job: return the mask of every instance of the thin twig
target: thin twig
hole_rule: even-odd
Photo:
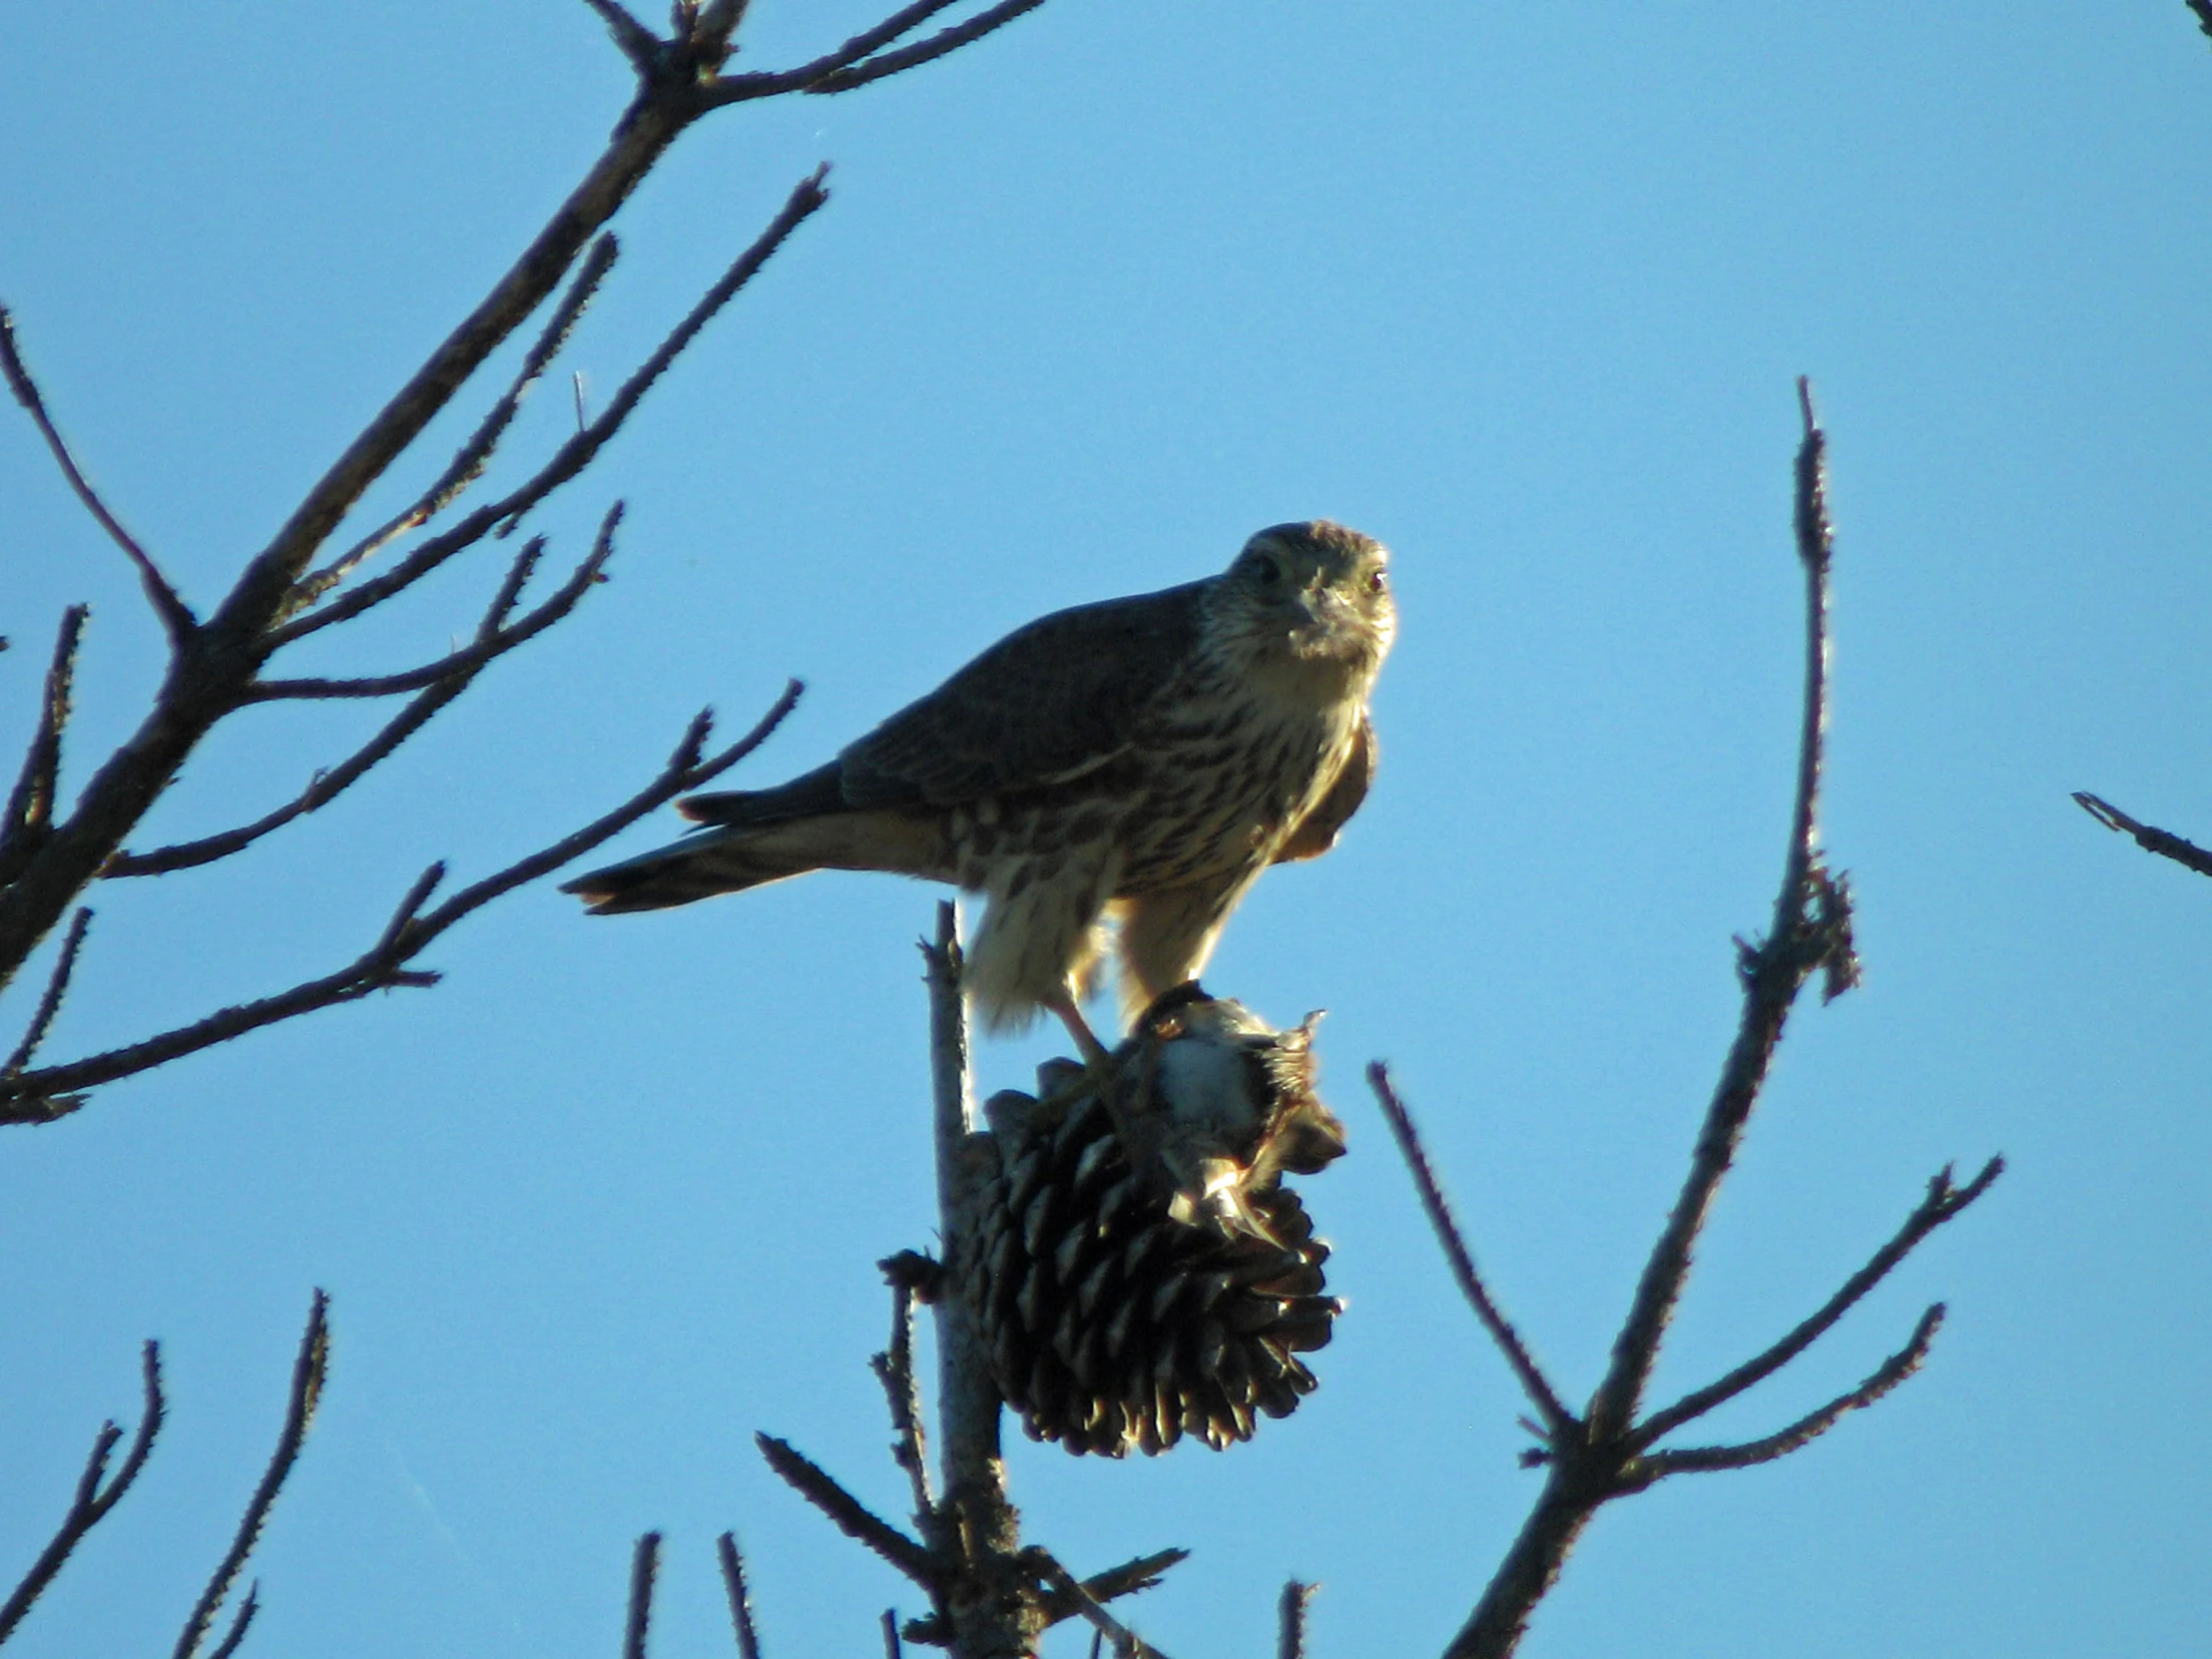
[[[886,1271],[893,1297],[891,1334],[885,1351],[875,1356],[871,1365],[885,1392],[893,1433],[892,1457],[908,1475],[916,1521],[927,1538],[933,1530],[937,1507],[930,1489],[920,1394],[912,1367],[914,1287],[898,1273]]]
[[[1945,1305],[1938,1303],[1927,1310],[1906,1347],[1886,1361],[1867,1381],[1773,1435],[1740,1445],[1671,1449],[1652,1453],[1642,1461],[1659,1475],[1746,1467],[1788,1455],[1826,1432],[1848,1413],[1874,1403],[1918,1372],[1945,1315]]]
[[[1815,420],[1807,381],[1798,383],[1805,434],[1796,461],[1795,521],[1798,551],[1805,578],[1805,674],[1796,791],[1785,870],[1767,940],[1743,953],[1743,1008],[1739,1028],[1705,1118],[1682,1190],[1644,1269],[1631,1308],[1614,1345],[1611,1363],[1588,1408],[1591,1435],[1604,1440],[1619,1434],[1633,1421],[1671,1316],[1689,1277],[1693,1245],[1736,1155],[1792,1006],[1811,973],[1834,958],[1849,929],[1844,893],[1821,870],[1817,841],[1827,704],[1828,584],[1834,552],[1825,503],[1825,436]]]
[[[1308,1605],[1318,1586],[1293,1578],[1285,1584],[1279,1603],[1279,1634],[1278,1659],[1306,1659],[1306,1618]]]
[[[0,821],[0,885],[14,879],[49,833],[58,789],[63,735],[71,713],[74,667],[89,606],[76,605],[65,608],[52,659],[43,686],[38,722],[19,775]]]
[[[818,1465],[781,1438],[762,1432],[754,1436],[771,1468],[824,1512],[840,1530],[872,1550],[922,1588],[929,1589],[935,1581],[934,1565],[924,1547],[875,1515]]]
[[[249,824],[219,833],[138,853],[127,850],[117,852],[99,872],[104,879],[150,876],[208,863],[237,853],[282,826],[326,806],[393,753],[436,714],[464,692],[493,657],[486,656],[418,695],[359,749],[335,767],[318,771],[296,799]],[[475,640],[497,639],[545,544],[535,536],[521,549],[479,623]],[[617,515],[611,513],[594,547],[594,557],[604,564],[602,552]]]
[[[4,1642],[64,1565],[76,1546],[130,1489],[146,1462],[164,1420],[166,1407],[161,1379],[159,1344],[148,1340],[142,1351],[143,1402],[141,1418],[131,1446],[116,1474],[103,1485],[109,1459],[123,1432],[111,1419],[101,1426],[69,1509],[58,1529],[24,1577],[0,1607],[0,1642]]]
[[[1138,1558],[1082,1579],[1081,1586],[1086,1595],[1102,1603],[1157,1587],[1168,1570],[1190,1557],[1188,1549],[1170,1548]],[[909,1621],[905,1632],[908,1639],[927,1645],[947,1645],[949,1627],[934,1616]],[[1042,1619],[1047,1628],[1079,1614],[1078,1602],[1049,1589],[1042,1600]]]
[[[842,45],[797,68],[779,72],[720,76],[710,94],[711,102],[720,105],[803,91],[824,77],[850,66],[953,4],[956,0],[914,0],[883,21],[847,39]]]
[[[736,1642],[741,1659],[760,1659],[760,1648],[744,1561],[733,1532],[725,1531],[717,1540],[718,1557],[728,1597]]]
[[[42,997],[23,1036],[5,1064],[0,1064],[0,1079],[11,1079],[20,1075],[40,1047],[64,999],[93,914],[89,907],[80,906],[75,914]]]
[[[50,1121],[76,1108],[75,1092],[129,1076],[276,1022],[392,987],[423,987],[436,983],[440,975],[404,965],[456,922],[493,899],[595,847],[676,797],[707,783],[750,755],[791,710],[803,688],[795,681],[749,734],[715,756],[702,758],[701,749],[711,725],[711,711],[695,718],[672,759],[652,785],[581,830],[462,889],[429,913],[417,913],[444,866],[435,864],[415,885],[369,950],[335,971],[273,996],[232,1007],[138,1043],[0,1081],[0,1123]]]
[[[623,1659],[645,1659],[662,1534],[650,1530],[638,1539],[634,1551],[625,1625]]]
[[[585,430],[569,438],[534,480],[516,493],[498,516],[510,526],[560,483],[577,474],[616,433],[643,396],[713,317],[752,279],[796,230],[830,200],[825,184],[830,166],[827,162],[793,188],[780,212],[621,387]]]
[[[1058,1596],[1072,1602],[1078,1614],[1113,1645],[1116,1659],[1166,1659],[1161,1653],[1114,1617],[1055,1557],[1041,1547],[1033,1546],[1023,1552],[1023,1559],[1042,1581]]]
[[[440,685],[457,677],[465,681],[494,659],[518,647],[567,616],[592,586],[603,580],[602,571],[612,552],[612,536],[625,511],[624,503],[617,501],[605,517],[591,552],[557,591],[522,617],[505,626],[487,622],[470,644],[418,668],[389,675],[343,679],[257,680],[246,689],[245,702],[381,698]],[[494,609],[503,613],[513,602],[512,592],[504,587]],[[534,565],[542,537],[525,546],[529,564]]]
[[[1706,1387],[1698,1389],[1639,1423],[1628,1439],[1633,1450],[1642,1451],[1673,1430],[1737,1396],[1794,1360],[1832,1327],[1934,1231],[1953,1218],[1981,1197],[2005,1169],[2004,1159],[1995,1156],[1963,1189],[1953,1185],[1949,1166],[1931,1179],[1926,1196],[1898,1231],[1825,1305],[1771,1347]]]
[[[1386,1066],[1378,1060],[1369,1066],[1368,1078],[1410,1171],[1424,1211],[1466,1300],[1514,1373],[1522,1388],[1539,1413],[1547,1436],[1557,1436],[1575,1420],[1511,1324],[1500,1311],[1480,1275],[1436,1179],[1410,1115],[1393,1090]]]
[[[894,1608],[886,1608],[879,1618],[883,1640],[885,1659],[903,1659],[903,1651]]]
[[[271,1510],[302,1448],[317,1405],[326,1373],[328,1356],[327,1297],[317,1288],[293,1368],[283,1426],[270,1463],[249,1504],[229,1551],[214,1573],[180,1636],[173,1659],[194,1659],[227,1595],[254,1549]]]
[[[80,501],[134,564],[148,597],[174,647],[182,644],[197,628],[199,622],[141,544],[122,525],[93,488],[49,414],[42,397],[21,356],[15,337],[13,314],[0,305],[0,369],[18,402],[31,414],[54,457]]]
[[[836,94],[906,71],[941,57],[986,36],[1040,6],[1044,0],[1002,0],[963,23],[955,25],[910,46],[873,57],[850,68],[834,71],[800,89],[809,94]]]
[[[209,1654],[209,1659],[233,1659],[260,1610],[259,1581],[251,1584],[237,1611],[230,1628],[218,1646]]]
[[[2128,833],[2145,849],[2178,862],[2198,873],[2212,876],[2212,852],[2166,830],[2147,826],[2089,792],[2073,792],[2072,799],[2101,824],[2113,830]]]
[[[661,60],[664,44],[616,0],[585,0],[586,4],[602,19],[618,47],[642,76],[651,72]]]
[[[556,489],[580,473],[621,428],[645,393],[720,308],[752,278],[797,228],[828,202],[825,167],[795,187],[781,212],[624,384],[596,419],[564,442],[531,478],[498,500],[479,506],[447,529],[426,539],[381,575],[361,583],[316,610],[293,618],[269,634],[272,651],[368,610],[399,593],[488,534],[510,528]]]
[[[2208,39],[2212,39],[2212,0],[2184,0],[2201,29]]]
[[[292,609],[311,604],[374,553],[442,511],[481,475],[527,393],[565,344],[574,327],[619,256],[619,242],[611,232],[597,238],[568,288],[541,330],[506,392],[498,399],[435,482],[414,503],[319,570],[301,579],[290,598]]]

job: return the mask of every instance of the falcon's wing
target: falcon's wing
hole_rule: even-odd
[[[1328,794],[1298,825],[1275,857],[1274,862],[1295,861],[1317,857],[1333,848],[1340,830],[1361,806],[1371,786],[1378,758],[1378,748],[1372,724],[1364,712],[1349,758]]]
[[[935,690],[897,713],[843,751],[838,762],[842,799],[854,808],[921,804],[941,806],[1073,780],[1125,754],[1144,712],[1199,649],[1203,581],[1153,593],[1068,609],[1034,621],[992,646]]]

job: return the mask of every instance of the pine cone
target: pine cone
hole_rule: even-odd
[[[1342,1303],[1324,1295],[1328,1248],[1280,1171],[1314,1172],[1343,1151],[1342,1127],[1312,1093],[1311,1024],[1275,1033],[1235,1002],[1209,998],[1194,985],[1167,994],[1143,1018],[1104,1083],[1065,1061],[1040,1069],[1041,1099],[1007,1090],[987,1105],[1000,1162],[975,1254],[959,1276],[992,1358],[997,1385],[1033,1438],[1059,1440],[1072,1453],[1160,1453],[1189,1433],[1218,1449],[1253,1435],[1259,1414],[1286,1416],[1318,1382],[1298,1355],[1325,1346]]]

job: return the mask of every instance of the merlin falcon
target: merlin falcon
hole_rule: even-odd
[[[583,875],[565,885],[600,915],[668,907],[824,868],[883,870],[952,883],[987,897],[987,912],[967,951],[964,983],[989,1029],[1020,1027],[1041,1009],[1061,1017],[1088,1055],[1103,1052],[1078,1011],[1109,945],[1119,957],[1121,1001],[1128,1018],[1203,969],[1229,916],[1267,866],[1325,853],[1367,794],[1378,756],[1368,702],[1396,625],[1382,545],[1327,520],[1273,526],[1254,535],[1226,572],[1184,586],[1062,610],[1017,630],[821,767],[773,790],[696,795],[678,807],[704,827],[674,844]]]

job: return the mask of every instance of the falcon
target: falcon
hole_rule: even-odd
[[[1326,853],[1367,794],[1378,757],[1369,699],[1396,629],[1384,547],[1335,522],[1279,524],[1254,534],[1225,573],[1169,589],[1062,610],[1018,629],[821,767],[773,790],[700,794],[678,808],[703,826],[680,841],[566,882],[599,915],[670,907],[824,868],[880,870],[943,881],[987,897],[987,911],[968,948],[963,983],[988,1029],[1020,1028],[1040,1009],[1060,1017],[1088,1059],[1105,1053],[1078,1010],[1109,947],[1119,956],[1121,1001],[1129,1019],[1204,968],[1231,913],[1269,865]]]

